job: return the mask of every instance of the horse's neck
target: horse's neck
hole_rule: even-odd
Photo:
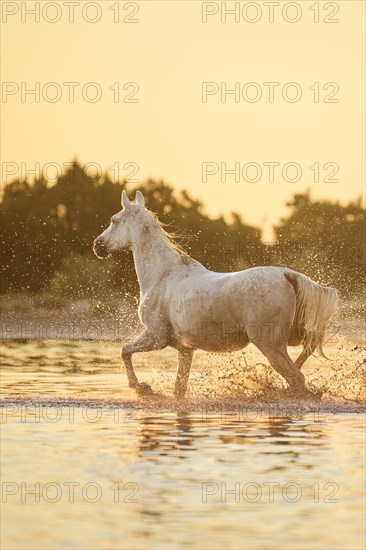
[[[146,238],[142,235],[138,240],[137,245],[133,252],[135,267],[142,295],[146,294],[150,288],[157,284],[163,275],[167,270],[179,265],[180,261],[180,256],[178,252],[172,248],[170,244],[160,231],[156,230]]]

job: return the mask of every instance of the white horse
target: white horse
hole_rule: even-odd
[[[316,348],[323,356],[322,345],[326,324],[336,309],[337,295],[334,289],[317,284],[304,275],[286,268],[276,267],[258,267],[231,273],[218,273],[210,271],[179,248],[162,226],[155,215],[144,207],[144,196],[140,191],[136,192],[135,203],[130,202],[124,190],[122,196],[122,210],[112,217],[110,225],[94,242],[94,252],[99,257],[105,257],[114,252],[128,248],[132,250],[140,289],[139,316],[145,328],[139,336],[122,346],[121,355],[126,369],[129,386],[141,394],[152,394],[152,389],[145,383],[139,383],[132,366],[132,357],[134,353],[161,349],[170,346],[178,350],[178,368],[175,386],[175,397],[182,398],[186,392],[193,355],[195,349],[217,352],[228,352],[238,350],[252,342],[266,357],[272,366],[288,383],[292,391],[301,396],[312,395],[305,387],[305,379],[300,370],[303,364]],[[303,343],[303,350],[296,361],[292,361],[287,352],[287,345],[295,346]]]

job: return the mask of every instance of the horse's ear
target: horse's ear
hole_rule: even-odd
[[[131,204],[130,200],[129,200],[125,190],[123,190],[122,193],[121,200],[121,204],[123,208],[128,208]]]
[[[145,204],[144,197],[141,191],[136,191],[135,202],[141,206],[144,207]]]

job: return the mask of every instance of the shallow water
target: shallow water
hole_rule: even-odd
[[[260,387],[260,380],[266,379],[263,365],[258,365],[258,377],[251,376],[250,394],[233,392],[238,359],[216,363],[216,372],[223,374],[219,393],[211,359],[198,355],[187,400],[179,402],[168,396],[174,380],[173,351],[138,356],[140,379],[149,381],[162,394],[150,400],[140,400],[127,388],[124,374],[119,371],[118,345],[89,342],[7,342],[3,349],[1,449],[2,483],[2,547],[6,549],[213,549],[297,549],[364,548],[365,526],[364,474],[365,442],[362,377],[357,378],[361,362],[358,348],[349,353],[348,370],[343,368],[346,379],[333,373],[333,380],[321,402],[296,402],[289,400],[278,382],[277,393],[269,393],[266,384]],[[315,373],[319,370],[316,360],[305,373],[315,386],[325,382]],[[346,387],[354,392],[347,396]]]

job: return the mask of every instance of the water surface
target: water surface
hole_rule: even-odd
[[[102,348],[94,343],[28,343],[8,343],[3,351],[1,449],[2,487],[2,548],[7,549],[185,549],[329,549],[364,549],[365,525],[364,472],[365,424],[360,397],[353,400],[342,389],[341,382],[319,402],[294,402],[284,399],[271,402],[264,392],[250,398],[230,393],[233,380],[228,364],[219,394],[209,395],[213,382],[205,367],[193,374],[193,386],[186,401],[178,402],[169,396],[174,378],[171,353],[140,356],[139,378],[151,381],[161,395],[151,400],[140,400],[127,388],[125,377],[119,370],[115,344]]]

